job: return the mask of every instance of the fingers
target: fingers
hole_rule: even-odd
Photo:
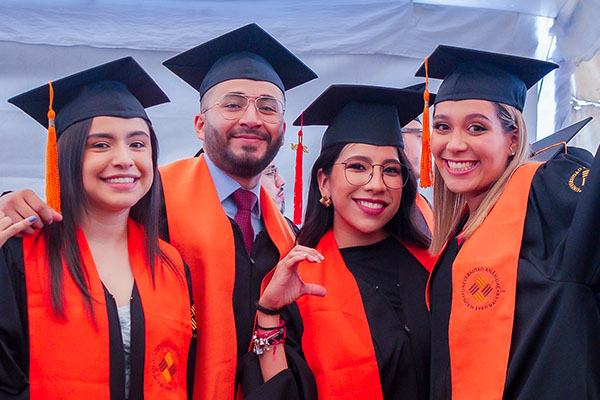
[[[299,245],[296,245],[282,260],[282,262],[291,262],[296,263],[305,260],[312,262],[320,262],[325,258],[315,249]]]
[[[25,190],[23,194],[23,198],[25,205],[22,205],[22,207],[27,207],[32,211],[27,214],[22,216],[24,217],[34,215],[38,217],[41,221],[36,221],[36,228],[41,228],[43,224],[50,224],[53,222],[57,222],[62,220],[62,215],[57,212],[40,199],[33,191],[29,190]]]
[[[326,290],[323,286],[315,284],[309,283],[305,283],[302,290],[302,294],[320,296],[318,297],[323,297],[327,295],[327,291]]]
[[[33,223],[38,217],[30,217],[22,220],[12,225],[12,221],[9,217],[3,216],[5,217],[0,218],[0,247],[10,238],[22,232],[31,227]]]
[[[10,217],[14,221],[19,221],[24,218],[34,216],[36,219],[32,226],[27,227],[23,233],[33,233],[34,229],[38,229],[42,228],[44,224],[61,221],[62,216],[46,204],[31,190],[26,189],[7,194],[4,196],[0,197],[0,208],[6,216]]]

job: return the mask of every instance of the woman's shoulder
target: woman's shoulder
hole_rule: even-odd
[[[593,155],[588,151],[584,149],[573,147],[569,147],[566,153],[561,153],[552,159],[541,165],[533,178],[530,195],[530,203],[535,202],[541,212],[545,212],[550,213],[556,217],[566,214],[570,217],[580,197],[591,165],[594,159]]]

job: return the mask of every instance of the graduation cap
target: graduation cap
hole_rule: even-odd
[[[345,143],[363,143],[381,146],[395,146],[404,147],[400,128],[422,113],[423,107],[423,97],[421,92],[415,90],[373,86],[336,84],[329,87],[292,123],[297,126],[301,122],[305,125],[328,125],[322,139],[322,148],[326,148],[336,144]]]
[[[74,123],[97,116],[111,116],[129,118],[139,117],[149,121],[145,108],[164,103],[169,101],[168,97],[138,63],[131,57],[126,57],[88,69],[55,81],[51,82],[54,95],[52,103],[49,96],[50,84],[46,84],[11,98],[8,101],[21,109],[43,126],[47,128],[49,123],[48,112],[51,105],[56,114],[55,124],[57,136]]]
[[[423,94],[424,91],[426,86],[425,83],[421,83],[417,84],[405,87],[403,89],[407,90],[411,90],[416,91],[422,94]],[[413,120],[418,122],[421,123],[422,123],[418,115]],[[431,95],[434,96],[436,95]]]
[[[532,144],[531,145],[531,156],[533,160],[540,161],[547,161],[552,159],[562,151],[566,149],[567,143],[585,126],[592,120],[592,116],[587,118],[560,130]]]
[[[525,103],[526,91],[559,65],[551,62],[516,56],[457,47],[439,45],[427,59],[428,67],[427,75],[425,69],[425,62],[417,71],[416,76],[443,79],[437,94],[435,104],[449,100],[479,99],[497,102],[513,106],[522,111]]]
[[[212,87],[221,82],[233,79],[247,79],[271,82],[280,88],[283,92],[318,77],[316,74],[292,53],[259,26],[254,23],[237,29],[190,49],[163,62],[165,66],[199,92],[201,97]]]
[[[48,139],[46,161],[46,201],[51,206],[60,212],[60,191],[58,179],[57,154],[57,141],[64,130],[75,123],[98,116],[109,116],[127,118],[139,117],[149,121],[145,108],[170,101],[166,95],[136,61],[131,57],[126,57],[85,70],[31,90],[7,100],[21,109],[42,125],[48,129]]]

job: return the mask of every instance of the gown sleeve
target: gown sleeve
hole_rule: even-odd
[[[20,239],[10,239],[0,250],[0,400],[8,399],[21,400],[29,399],[29,387],[28,374],[29,366],[26,291],[24,268],[22,257],[22,243]]]
[[[598,281],[599,256],[600,257],[598,226],[600,218],[599,196],[600,190],[600,163],[587,150],[576,148],[569,148],[567,153],[562,153],[539,168],[533,181],[529,199],[521,257],[531,261],[549,279],[582,283],[589,286]]]
[[[308,400],[317,398],[317,392],[315,379],[304,357],[301,347],[301,342],[303,327],[300,313],[297,304],[293,303],[285,308],[281,316],[286,322],[286,337],[284,346],[288,365],[288,369],[282,371],[266,382],[263,382],[262,374],[257,356],[251,350],[238,360],[238,368],[243,369],[237,373],[241,377],[241,383],[244,400],[257,400],[261,399],[278,400]]]
[[[574,271],[581,271],[581,283],[592,286],[597,292],[600,288],[600,147],[590,167],[581,171],[582,190],[565,243],[565,249],[562,255],[563,262],[567,265],[571,264]]]

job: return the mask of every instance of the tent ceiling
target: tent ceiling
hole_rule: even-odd
[[[555,18],[563,6],[568,3],[574,3],[574,0],[505,0],[501,1],[495,0],[415,0],[414,3],[453,6],[475,8],[479,8],[508,11],[521,13],[544,17]]]

